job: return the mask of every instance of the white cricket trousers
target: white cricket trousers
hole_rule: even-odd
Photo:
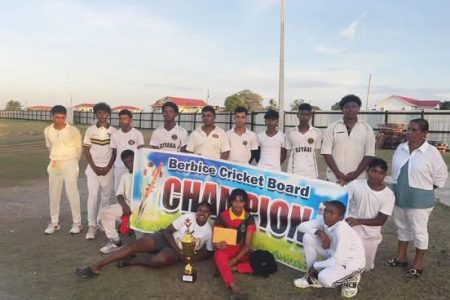
[[[64,183],[67,196],[71,210],[73,223],[81,223],[80,204],[80,199],[78,191],[77,183],[79,172],[78,160],[74,159],[61,161],[51,161],[47,169],[49,176],[49,190],[50,208],[51,222],[55,224],[59,223],[60,203],[63,183]]]
[[[355,269],[336,264],[337,265],[332,266],[319,270],[318,279],[321,285],[328,288],[332,287],[336,287],[343,284],[342,283],[346,280],[362,272],[362,270]],[[320,239],[318,236],[305,233],[303,236],[303,248],[308,269],[316,262],[319,255],[325,259],[327,259],[332,256],[331,250],[322,248]]]
[[[116,221],[119,221],[121,219],[123,212],[122,206],[120,204],[116,203],[108,206],[102,209],[100,213],[100,220],[101,224],[103,227],[106,235],[108,239],[111,239],[116,241],[119,240],[119,236],[118,232],[116,228]],[[129,205],[128,201],[127,202]]]
[[[408,208],[402,208],[395,205],[393,214],[394,216],[394,220],[397,226],[398,230],[398,241],[414,241],[415,247],[419,249],[424,250],[428,249],[428,245],[429,239],[427,227],[429,217],[434,207],[424,209]]]
[[[121,177],[125,174],[129,172],[127,168],[125,167],[117,167],[117,165],[114,169],[114,192],[116,193],[118,189]]]
[[[93,170],[89,164],[86,169],[85,173],[87,177],[88,196],[87,205],[87,217],[89,226],[95,226],[99,222],[100,216],[100,211],[105,207],[109,205],[110,199],[113,193],[114,189],[114,166],[105,176],[98,176]],[[100,205],[97,211],[98,195],[100,190]]]
[[[361,224],[356,226],[352,227],[358,234],[362,242],[365,251],[366,261],[366,265],[363,271],[371,271],[374,267],[374,262],[379,244],[381,243],[382,239],[381,233],[377,232],[372,233],[369,229],[365,229]]]

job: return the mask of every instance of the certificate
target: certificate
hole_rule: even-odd
[[[214,227],[213,232],[213,243],[217,243],[223,241],[224,241],[229,245],[236,245],[237,237],[237,231],[238,230],[234,229],[219,227]]]

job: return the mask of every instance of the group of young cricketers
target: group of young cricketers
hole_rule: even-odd
[[[298,111],[299,125],[283,133],[278,127],[278,112],[270,110],[264,114],[266,130],[256,134],[246,127],[247,110],[241,106],[234,110],[234,127],[226,132],[215,124],[215,109],[206,105],[202,110],[202,125],[190,134],[175,122],[179,112],[176,104],[167,101],[162,107],[164,124],[154,130],[148,147],[168,151],[193,153],[206,158],[227,160],[240,164],[254,164],[264,170],[279,171],[287,157],[287,172],[309,178],[319,179],[316,153],[320,150],[327,164],[326,179],[348,187],[349,195],[349,209],[339,201],[326,202],[323,214],[316,219],[299,224],[298,231],[303,233],[303,246],[308,270],[304,277],[293,280],[297,288],[342,286],[341,293],[344,297],[356,296],[362,272],[373,269],[377,248],[382,239],[381,228],[393,211],[395,200],[394,193],[383,183],[389,167],[385,161],[375,157],[375,138],[372,128],[357,117],[362,102],[357,96],[347,95],[340,102],[343,118],[329,125],[323,135],[320,130],[310,125],[313,110],[309,104],[301,104]],[[86,170],[88,193],[87,205],[88,217],[88,228],[85,239],[95,239],[98,230],[104,231],[109,241],[100,251],[112,254],[100,262],[77,270],[77,274],[84,277],[91,277],[99,273],[102,267],[114,261],[120,261],[122,266],[133,264],[151,267],[170,265],[182,257],[179,247],[174,241],[174,237],[184,231],[184,216],[172,223],[167,229],[139,239],[131,245],[123,247],[115,224],[122,216],[131,214],[129,205],[131,191],[134,151],[145,145],[143,134],[132,126],[132,112],[123,109],[119,114],[120,129],[113,128],[108,122],[111,109],[106,103],[98,103],[93,108],[98,122],[87,129],[82,144],[80,133],[77,128],[65,122],[66,110],[63,106],[54,106],[52,112],[54,123],[45,129],[46,144],[50,151],[50,163],[48,167],[51,223],[45,230],[45,234],[51,234],[60,229],[59,220],[59,208],[62,186],[64,182],[72,213],[73,223],[70,234],[81,233],[80,199],[77,188],[78,162],[83,151],[88,163]],[[212,212],[209,203],[201,203],[196,215],[191,216],[202,241],[198,258],[209,258],[215,249],[214,257],[219,272],[235,299],[244,298],[232,275],[232,270],[244,273],[253,273],[247,259],[251,249],[252,234],[256,229],[255,222],[245,207],[248,198],[244,190],[230,195],[230,208],[219,215],[214,226],[237,228],[244,222],[252,221],[245,228],[247,233],[237,245],[232,247],[223,243],[211,244],[212,229],[207,221]],[[157,252],[148,262],[131,262],[136,252]],[[109,203],[114,192],[118,203]]]

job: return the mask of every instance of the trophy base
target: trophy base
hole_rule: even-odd
[[[195,272],[192,274],[182,274],[181,279],[182,282],[193,283],[196,281],[196,274]]]

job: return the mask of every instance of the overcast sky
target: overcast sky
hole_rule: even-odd
[[[10,99],[18,100],[27,105],[69,104],[71,95],[74,103],[106,101],[112,105],[129,104],[145,108],[164,95],[206,99],[208,88],[211,104],[222,105],[226,97],[242,89],[249,89],[262,95],[266,101],[270,98],[278,99],[279,32],[280,0],[162,0],[128,1],[0,0],[0,59],[0,108]],[[336,0],[286,0],[285,107],[296,98],[302,98],[326,110],[347,93],[355,93],[365,100],[369,74],[373,74],[370,98],[370,107],[384,97],[395,94],[421,99],[450,100],[450,38],[450,1],[393,0],[362,1]]]

